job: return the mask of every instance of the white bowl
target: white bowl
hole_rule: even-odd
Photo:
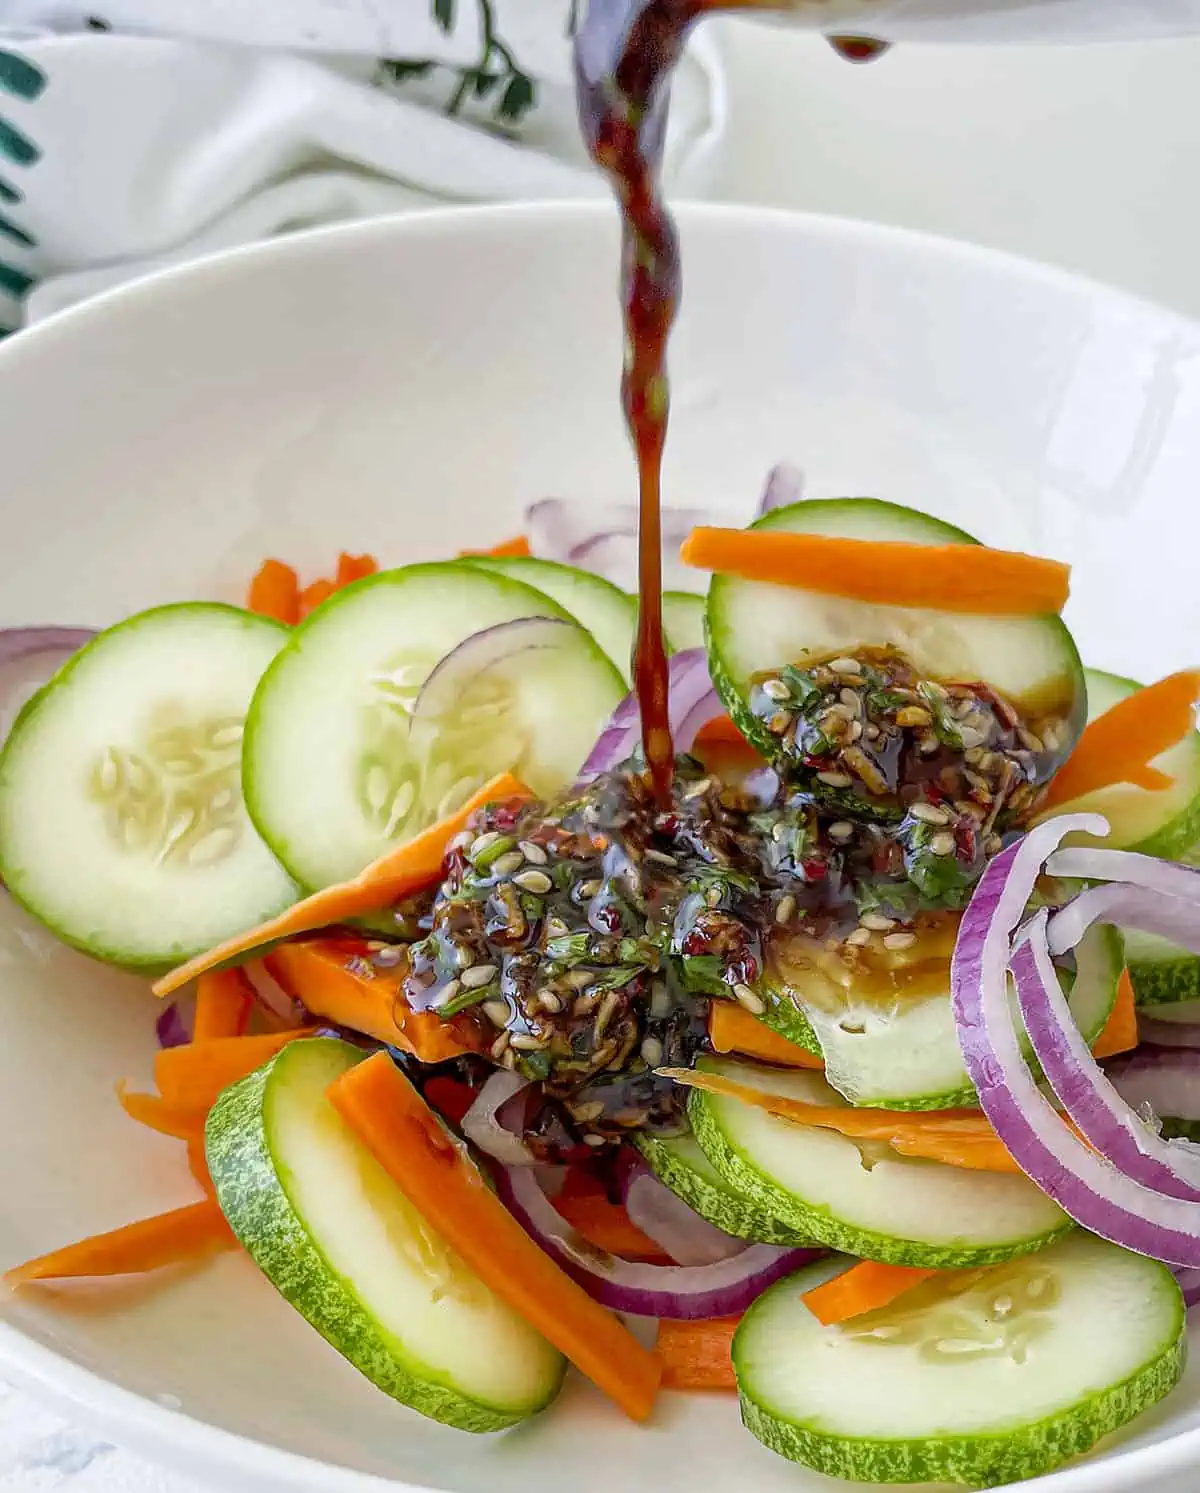
[[[191,597],[239,598],[259,557],[280,552],[314,575],[344,546],[402,564],[514,533],[525,501],[551,492],[592,501],[631,496],[633,476],[616,400],[620,360],[614,214],[602,204],[455,211],[343,228],[244,251],[154,279],[58,318],[0,348],[0,450],[5,468],[0,623],[105,623],[150,604]],[[805,466],[812,495],[871,493],[948,516],[990,540],[1060,556],[1076,566],[1069,617],[1089,661],[1147,677],[1195,660],[1200,432],[1200,327],[1094,285],[986,252],[878,228],[755,211],[690,208],[681,214],[687,290],[673,361],[675,391],[666,486],[668,500],[716,502],[747,516],[768,466],[785,455]],[[691,1486],[803,1493],[833,1485],[769,1454],[740,1429],[732,1400],[666,1395],[650,1429],[635,1428],[581,1383],[539,1421],[499,1438],[470,1438],[426,1422],[379,1395],[295,1316],[244,1257],[228,1256],[179,1278],[0,1298],[0,1369],[69,1404],[116,1438],[228,1489],[364,1492],[390,1483],[476,1493],[524,1493],[568,1484],[575,1493],[652,1493]],[[148,1077],[156,1005],[144,985],[70,954],[6,903],[0,906],[0,1182],[0,1265],[194,1197],[178,1143],[139,1130],[116,1106],[114,1082]],[[1038,1485],[1048,1493],[1116,1493],[1200,1463],[1200,1390],[1192,1379],[1125,1437]]]

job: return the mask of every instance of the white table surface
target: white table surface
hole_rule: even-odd
[[[975,52],[951,48],[900,50],[865,68],[842,64],[820,42],[736,23],[721,23],[730,61],[732,123],[719,191],[725,198],[877,219],[981,242],[1070,267],[1200,315],[1200,41],[1090,48]],[[214,1493],[126,1453],[0,1384],[0,1493]],[[1161,1483],[1154,1493],[1176,1493]]]

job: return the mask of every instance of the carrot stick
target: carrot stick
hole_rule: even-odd
[[[933,1276],[944,1273],[933,1270],[862,1261],[845,1272],[804,1294],[803,1301],[822,1326],[830,1326],[885,1307]]]
[[[710,1004],[708,1015],[708,1033],[713,1049],[720,1053],[736,1052],[768,1062],[787,1066],[819,1070],[825,1069],[822,1059],[772,1030],[742,1007],[729,1001],[715,1000]]]
[[[335,1108],[427,1222],[478,1276],[636,1420],[646,1419],[652,1409],[662,1370],[657,1358],[640,1346],[613,1314],[601,1307],[546,1254],[507,1211],[460,1146],[454,1142],[421,1097],[388,1056],[380,1053],[349,1069],[327,1092]]]
[[[583,1180],[575,1177],[569,1172],[567,1177],[573,1179],[552,1202],[559,1215],[590,1243],[602,1250],[627,1258],[669,1263],[669,1258],[655,1242],[635,1225],[624,1208],[610,1200],[599,1182],[590,1176]]]
[[[291,1041],[312,1035],[315,1028],[310,1027],[280,1033],[216,1039],[161,1050],[155,1057],[155,1076],[158,1087],[167,1104],[179,1110],[207,1112],[226,1088],[255,1071]]]
[[[695,568],[877,604],[979,614],[1032,615],[1059,614],[1067,601],[1070,569],[1057,561],[970,544],[924,545],[898,541],[874,541],[819,534],[700,527],[691,531],[681,548],[681,560]]]
[[[726,714],[714,718],[701,727],[695,739],[695,746],[700,747],[712,744],[749,745],[744,735],[734,723],[730,716]]]
[[[1128,969],[1122,972],[1114,1005],[1105,1026],[1092,1046],[1093,1056],[1104,1059],[1136,1048],[1139,1042],[1135,1004],[1135,995]]]
[[[4,1278],[11,1287],[52,1279],[108,1276],[141,1273],[196,1257],[212,1250],[233,1248],[237,1241],[214,1200],[206,1200],[91,1237],[29,1261],[8,1271]]]
[[[740,1100],[792,1122],[832,1129],[850,1138],[883,1141],[901,1154],[968,1169],[992,1172],[1017,1172],[1021,1171],[984,1116],[975,1110],[949,1110],[926,1112],[895,1112],[878,1109],[813,1105],[782,1094],[769,1093],[726,1077],[687,1069],[662,1069],[658,1072],[682,1084]]]
[[[322,578],[311,583],[300,592],[298,603],[298,620],[303,620],[326,600],[335,593],[338,588],[334,581]]]
[[[741,1319],[737,1317],[724,1318],[690,1321],[662,1320],[659,1325],[656,1350],[663,1363],[663,1384],[665,1388],[692,1390],[737,1391],[731,1356],[732,1340]]]
[[[245,1035],[255,1000],[254,990],[244,972],[240,968],[209,972],[200,976],[197,982],[197,997],[192,1041],[200,1042],[217,1038]]]
[[[455,814],[432,825],[411,840],[388,851],[350,881],[325,888],[305,898],[275,918],[229,940],[180,966],[153,984],[155,994],[167,995],[207,971],[231,962],[261,946],[379,910],[438,880],[449,841],[466,826],[473,813],[490,802],[530,798],[530,791],[508,773],[502,773],[478,790]]]
[[[378,572],[379,568],[378,562],[373,555],[367,554],[355,556],[342,552],[339,556],[336,572],[335,584],[338,589]]]
[[[1044,807],[1054,807],[1114,784],[1125,782],[1154,791],[1173,786],[1174,779],[1150,765],[1156,757],[1184,739],[1195,729],[1194,707],[1200,696],[1200,670],[1184,670],[1169,676],[1122,699],[1087,725],[1069,758],[1050,781]]]
[[[187,1143],[187,1153],[189,1169],[193,1177],[208,1197],[215,1199],[216,1195],[215,1189],[207,1163],[205,1142],[203,1134],[189,1139]]]
[[[206,1112],[202,1109],[186,1109],[168,1103],[158,1095],[129,1091],[122,1082],[117,1087],[118,1099],[126,1113],[137,1122],[162,1134],[187,1141],[203,1133]]]
[[[426,1064],[434,1064],[480,1050],[486,1045],[474,1021],[466,1016],[444,1020],[432,1011],[414,1011],[408,1006],[402,983],[408,971],[407,959],[392,969],[377,969],[362,956],[362,943],[354,940],[318,939],[279,944],[264,957],[265,967],[288,994],[299,1001],[312,1014],[409,1052]]]
[[[276,559],[266,559],[250,583],[247,601],[247,609],[258,614],[274,618],[284,623],[293,624],[299,620],[300,604],[298,578],[293,568]]]
[[[529,557],[531,553],[528,538],[524,535],[519,535],[510,539],[502,541],[489,548],[479,549],[464,549],[459,551],[459,556],[484,555],[499,557]]]

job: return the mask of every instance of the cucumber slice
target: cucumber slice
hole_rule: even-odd
[[[721,1176],[736,1189],[809,1240],[865,1258],[927,1268],[962,1268],[988,1264],[1041,1248],[1072,1225],[1063,1212],[1027,1178],[1014,1174],[989,1174],[903,1157],[880,1143],[854,1142],[830,1130],[798,1124],[732,1099],[696,1090],[689,1099],[689,1116],[696,1139]],[[845,1102],[817,1073],[771,1070],[753,1065],[704,1059],[700,1066],[772,1092],[782,1092],[817,1105],[840,1105]]]
[[[698,1214],[725,1232],[751,1241],[782,1245],[803,1245],[812,1242],[735,1189],[718,1173],[693,1137],[662,1138],[643,1134],[635,1138],[635,1143],[655,1175]]]
[[[417,565],[368,577],[337,594],[299,626],[262,680],[247,720],[243,778],[247,806],[261,834],[296,879],[309,890],[347,879],[390,848],[447,814],[496,773],[510,769],[539,796],[552,796],[572,781],[611,712],[627,693],[622,678],[597,643],[548,596],[517,581],[461,562]],[[468,685],[452,722],[443,713],[439,734],[414,740],[409,721],[422,684],[440,660],[467,637],[482,630],[529,616],[559,618],[564,624],[556,644],[516,655]]]
[[[632,683],[632,661],[637,629],[637,600],[601,576],[553,561],[529,557],[472,556],[464,558],[464,563],[502,575],[535,588],[551,598],[591,634],[618,670],[627,686]]]
[[[385,1393],[433,1419],[469,1432],[495,1431],[510,1426],[546,1407],[558,1392],[565,1368],[561,1355],[491,1290],[441,1241],[338,1115],[325,1096],[329,1085],[365,1055],[339,1039],[312,1039],[292,1043],[261,1069],[224,1092],[205,1126],[207,1159],[221,1208],[241,1242],[272,1284],[336,1350]]]
[[[1186,1319],[1181,1291],[1166,1266],[1078,1232],[1035,1256],[981,1273],[925,1283],[890,1307],[838,1326],[823,1328],[803,1304],[802,1294],[838,1272],[845,1262],[822,1262],[778,1283],[751,1305],[735,1336],[732,1353],[744,1424],[773,1451],[830,1476],[875,1483],[952,1482],[988,1488],[1037,1476],[1084,1452],[1166,1396],[1181,1379],[1186,1357]]]
[[[705,647],[704,626],[705,603],[703,597],[687,592],[665,591],[662,596],[663,626],[672,646],[676,651]]]
[[[873,990],[863,998],[813,969],[795,980],[790,995],[810,1026],[826,1063],[826,1080],[854,1105],[910,1110],[927,1110],[975,1105],[977,1097],[964,1069],[949,996],[949,963],[947,958],[944,991],[913,997],[889,994],[882,998]],[[1124,943],[1118,929],[1097,924],[1085,935],[1076,952],[1076,972],[1067,995],[1079,1029],[1090,1044],[1100,1034],[1112,1009],[1124,963]],[[779,1029],[774,1013],[783,1008],[781,1003],[768,1009],[764,1019]]]
[[[1200,1001],[1200,958],[1160,937],[1134,930],[1125,932],[1126,957],[1137,1005],[1141,1007],[1156,1006],[1173,1006],[1178,1003]],[[1167,1017],[1170,1013],[1166,1010],[1155,1012],[1156,1017]]]
[[[1174,778],[1172,787],[1150,791],[1130,784],[1118,784],[1084,796],[1067,804],[1055,805],[1054,813],[1099,812],[1110,822],[1110,835],[1101,840],[1073,836],[1072,843],[1090,843],[1118,849],[1128,849],[1167,859],[1184,859],[1200,840],[1200,732],[1192,731],[1187,738],[1156,758],[1152,765]],[[1088,668],[1086,675],[1090,720],[1143,687],[1135,681]]]
[[[710,585],[705,616],[713,683],[736,724],[769,760],[778,756],[779,743],[748,705],[754,675],[799,661],[807,654],[823,656],[850,651],[861,645],[893,645],[905,653],[922,674],[938,680],[982,680],[1033,715],[1060,709],[1067,720],[1060,753],[1068,752],[1083,725],[1087,704],[1082,665],[1070,634],[1059,617],[986,617],[912,608],[884,607],[716,574]],[[914,510],[872,499],[806,501],[772,510],[750,526],[755,529],[828,534],[843,537],[941,544],[977,542],[963,531]]]
[[[255,686],[290,632],[280,624],[227,605],[196,602],[144,611],[107,630],[74,655],[22,709],[0,758],[0,875],[11,894],[66,942],[102,960],[147,971],[163,970],[277,913],[294,901],[298,892],[244,813],[240,779],[243,723]]]

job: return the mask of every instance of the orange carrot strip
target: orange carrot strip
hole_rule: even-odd
[[[29,1261],[8,1271],[4,1278],[11,1287],[52,1279],[108,1276],[141,1273],[202,1255],[212,1250],[232,1248],[237,1242],[215,1201],[206,1200],[91,1237]]]
[[[1200,669],[1177,672],[1122,699],[1087,725],[1069,758],[1052,779],[1045,800],[1045,807],[1057,806],[1113,784],[1126,782],[1154,790],[1174,785],[1172,778],[1150,765],[1156,757],[1181,741],[1195,728],[1194,707],[1200,696]]]
[[[734,723],[730,716],[726,714],[714,718],[701,727],[694,741],[697,747],[716,743],[749,746],[744,735]]]
[[[189,1139],[187,1143],[187,1152],[189,1168],[193,1177],[208,1197],[215,1199],[216,1195],[215,1188],[208,1168],[204,1136],[202,1135]]]
[[[943,1272],[933,1270],[864,1261],[803,1295],[807,1307],[822,1325],[830,1326],[887,1306],[928,1279]]]
[[[484,1049],[485,1041],[470,1017],[442,1019],[433,1011],[413,1011],[407,1003],[402,983],[408,971],[407,960],[391,969],[377,969],[362,957],[363,944],[355,940],[319,939],[279,944],[264,957],[265,967],[289,995],[300,1001],[311,1014],[403,1049],[429,1065]]]
[[[174,1108],[207,1113],[224,1089],[255,1071],[291,1041],[313,1035],[314,1027],[279,1033],[217,1039],[160,1050],[155,1057],[155,1078],[165,1101]]]
[[[970,544],[924,545],[898,541],[874,541],[819,534],[699,527],[690,532],[681,549],[681,560],[695,568],[877,604],[979,614],[1032,615],[1059,614],[1067,601],[1070,567],[1052,560]]]
[[[118,1099],[126,1113],[137,1122],[159,1133],[187,1141],[203,1133],[206,1112],[201,1109],[186,1109],[170,1104],[158,1095],[127,1090],[123,1082],[117,1085]]]
[[[610,1200],[598,1185],[594,1191],[565,1192],[553,1201],[555,1209],[571,1227],[597,1248],[622,1257],[670,1264],[670,1257],[648,1236],[635,1225],[624,1208]]]
[[[684,1085],[737,1099],[794,1122],[828,1128],[854,1139],[883,1141],[901,1154],[968,1169],[992,1172],[1017,1172],[1021,1171],[983,1115],[977,1111],[949,1110],[926,1112],[895,1112],[878,1109],[812,1105],[781,1094],[768,1093],[720,1075],[685,1069],[663,1069],[658,1071]]]
[[[247,606],[250,611],[290,624],[298,622],[300,613],[300,600],[297,574],[293,568],[275,559],[266,559],[255,575],[249,588]]]
[[[319,579],[311,583],[300,592],[298,604],[298,620],[302,620],[336,592],[338,587],[332,580]]]
[[[411,840],[388,851],[350,881],[325,888],[300,901],[275,918],[229,940],[176,968],[153,985],[154,992],[161,996],[173,992],[201,974],[220,965],[227,964],[261,946],[377,911],[438,880],[448,843],[464,827],[475,812],[490,802],[530,798],[530,791],[510,774],[502,773],[478,790],[456,813],[432,825]]]
[[[528,538],[524,535],[519,535],[510,539],[502,541],[489,548],[479,549],[464,549],[459,551],[459,556],[482,555],[501,557],[529,557],[531,553]]]
[[[663,1363],[663,1387],[688,1390],[737,1391],[731,1356],[733,1337],[741,1319],[736,1317],[690,1321],[662,1320],[659,1325],[656,1350]]]
[[[1121,974],[1115,1003],[1105,1025],[1092,1047],[1093,1056],[1100,1058],[1110,1057],[1136,1048],[1139,1041],[1135,1004],[1135,995],[1128,969]]]
[[[767,1062],[808,1069],[824,1070],[822,1059],[775,1032],[739,1005],[718,999],[710,1004],[708,1016],[708,1034],[714,1050],[721,1053],[738,1052]]]
[[[641,1347],[615,1316],[600,1306],[549,1258],[500,1202],[462,1148],[452,1140],[432,1111],[387,1055],[380,1053],[348,1070],[328,1090],[330,1101],[429,1224],[483,1281],[557,1347],[635,1420],[645,1420],[652,1408],[662,1371],[658,1358]]]
[[[377,573],[379,568],[378,562],[373,555],[367,554],[355,556],[342,552],[339,556],[336,572],[335,586],[339,589],[355,581]]]
[[[200,1042],[218,1038],[245,1035],[255,1000],[254,990],[244,972],[238,968],[201,974],[197,982],[197,997],[192,1041]]]

